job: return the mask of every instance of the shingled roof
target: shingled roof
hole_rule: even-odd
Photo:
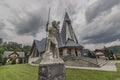
[[[36,40],[34,40],[34,42],[37,48],[38,52],[42,52],[46,50],[45,49],[46,38],[44,38],[40,41]]]
[[[11,54],[15,51],[4,51],[3,56],[3,58],[8,58],[10,54]],[[25,57],[25,53],[24,52],[20,52],[16,51],[16,52],[19,56],[20,58],[24,58]]]
[[[44,38],[40,41],[38,40],[34,40],[34,44],[36,45],[38,52],[42,52],[45,51],[46,42],[46,38]],[[57,38],[58,46],[59,48],[63,47],[63,46],[60,36],[55,37]]]

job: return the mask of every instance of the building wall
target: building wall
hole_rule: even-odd
[[[66,56],[70,55],[74,57],[80,57],[81,55],[80,50],[72,49],[64,48],[63,51],[63,55],[61,56]]]
[[[68,52],[67,48],[64,48],[63,51],[63,55],[61,56],[67,56],[68,55],[67,50]]]
[[[36,47],[34,47],[32,53],[29,57],[28,62],[29,64],[33,63],[37,63],[35,62],[39,63],[40,59],[41,61],[42,55],[44,52],[39,53]]]
[[[34,57],[29,57],[28,63],[31,64],[38,60],[40,57],[36,57],[32,58]]]
[[[24,58],[18,58],[20,57],[14,59],[13,57],[13,59],[11,58],[3,58],[6,60],[4,64],[12,64],[13,60],[17,61],[16,62],[16,64],[20,64],[24,63]]]

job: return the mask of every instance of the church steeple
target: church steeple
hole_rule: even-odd
[[[62,26],[61,35],[63,43],[64,43],[69,39],[73,40],[75,43],[78,43],[77,39],[72,27],[71,21],[67,12],[65,12],[65,14],[64,21]]]
[[[71,21],[69,17],[67,12],[65,12],[65,14],[64,21],[68,22],[72,22]]]

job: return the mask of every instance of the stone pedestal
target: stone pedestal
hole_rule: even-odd
[[[65,77],[65,69],[64,64],[58,63],[57,64],[55,63],[51,64],[43,64],[45,65],[41,64],[39,66],[39,79],[37,80],[66,80]]]

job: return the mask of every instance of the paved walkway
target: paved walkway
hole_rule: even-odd
[[[98,67],[77,67],[69,66],[65,66],[66,68],[70,68],[83,69],[87,69],[94,70],[98,70],[111,71],[117,71],[116,65],[114,64],[119,63],[120,63],[120,59],[119,61],[110,61],[106,64],[103,66],[99,68],[100,67],[96,68]],[[32,64],[30,65],[38,66],[38,64]]]
[[[116,65],[114,64],[119,63],[120,63],[120,61],[109,61],[108,63],[103,66],[99,68],[100,67],[96,68],[98,67],[76,67],[70,66],[66,66],[66,68],[71,68],[84,69],[88,69],[95,70],[99,70],[112,71],[117,71]]]
[[[81,59],[87,61],[91,63],[96,64],[100,66],[102,66],[106,64],[109,60],[107,60],[104,58],[96,58],[98,59],[94,58],[84,57],[82,55]]]

